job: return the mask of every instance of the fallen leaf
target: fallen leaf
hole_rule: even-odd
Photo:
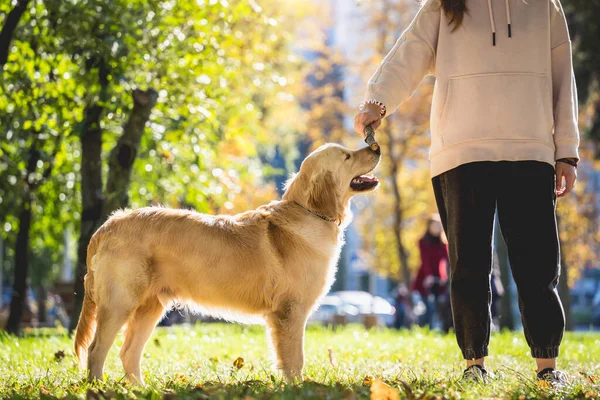
[[[50,395],[50,391],[44,386],[42,386],[38,389],[40,390],[40,395]]]
[[[551,384],[545,380],[538,380],[538,386],[542,388],[551,388]]]
[[[373,378],[371,376],[367,375],[363,380],[363,385],[367,386],[371,386],[373,382]]]
[[[332,367],[336,368],[336,362],[334,357],[332,347],[328,348],[329,360]]]
[[[370,400],[400,400],[399,391],[389,386],[379,379],[376,379],[371,386],[371,391]]]
[[[598,375],[590,375],[584,372],[580,372],[581,375],[583,375],[587,383],[596,384],[598,380]]]
[[[240,369],[244,366],[244,359],[242,357],[238,357],[233,363],[233,366],[239,370]]]
[[[65,352],[61,350],[54,354],[54,357],[55,361],[60,362],[65,356]]]

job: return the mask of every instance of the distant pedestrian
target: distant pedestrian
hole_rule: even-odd
[[[440,297],[446,290],[447,278],[447,269],[448,257],[447,244],[440,217],[438,214],[434,214],[428,219],[425,233],[419,241],[419,247],[421,263],[412,287],[413,291],[419,292],[426,306],[426,313],[421,325],[427,325],[433,327],[434,318],[436,315],[437,304]]]

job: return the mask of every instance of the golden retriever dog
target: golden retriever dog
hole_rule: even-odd
[[[88,248],[84,301],[74,339],[75,351],[83,368],[86,361],[90,379],[102,379],[105,360],[118,332],[126,324],[125,339],[120,355],[128,380],[143,384],[140,362],[144,347],[166,308],[173,302],[196,305],[214,315],[236,320],[242,315],[258,318],[266,323],[279,366],[288,380],[301,379],[304,360],[303,348],[305,324],[318,299],[328,291],[334,279],[336,265],[343,242],[343,230],[349,219],[349,203],[353,195],[373,190],[379,183],[375,177],[365,175],[374,170],[380,161],[380,153],[368,147],[353,151],[334,144],[327,144],[317,149],[304,160],[298,173],[289,181],[282,201],[274,201],[255,210],[235,215],[209,216],[192,211],[155,207],[117,211],[93,235]]]

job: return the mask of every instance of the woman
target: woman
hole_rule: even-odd
[[[559,247],[555,214],[555,199],[569,193],[575,184],[579,140],[576,96],[570,40],[562,7],[557,0],[426,0],[413,21],[385,58],[369,82],[365,99],[355,120],[355,129],[363,135],[365,127],[370,124],[376,129],[384,116],[392,113],[414,90],[425,75],[432,72],[436,77],[431,116],[431,135],[430,164],[434,193],[449,243],[451,301],[458,344],[467,363],[465,378],[485,381],[487,374],[484,365],[490,334],[490,281],[492,229],[496,207],[509,254],[510,262],[518,289],[525,335],[537,364],[538,378],[558,386],[566,383],[566,375],[555,369],[564,329],[564,314],[556,289],[560,267]]]
[[[421,264],[418,270],[417,275],[413,283],[413,291],[419,292],[425,303],[427,308],[424,322],[431,327],[440,295],[442,295],[446,288],[447,272],[446,272],[448,256],[446,240],[443,233],[442,226],[439,216],[435,214],[428,219],[426,232],[419,241],[419,247],[421,260]]]

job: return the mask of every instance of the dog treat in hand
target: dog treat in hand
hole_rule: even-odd
[[[366,133],[365,141],[370,148],[375,151],[379,148],[379,146],[374,137],[374,132],[373,128],[369,125],[365,127],[365,135]]]

